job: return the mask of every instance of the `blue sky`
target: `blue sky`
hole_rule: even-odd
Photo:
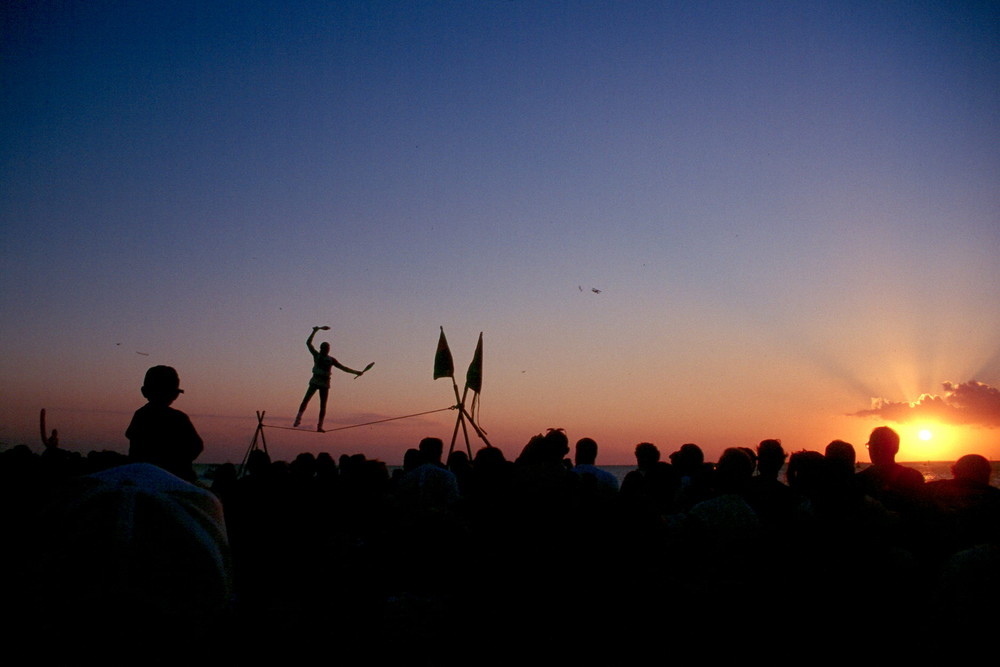
[[[439,325],[444,326],[461,369],[483,330],[486,354],[483,423],[510,454],[546,426],[564,426],[572,439],[594,436],[615,462],[628,462],[634,443],[649,439],[668,452],[691,440],[712,451],[778,436],[795,449],[817,449],[836,437],[860,444],[877,419],[844,416],[870,408],[872,398],[904,403],[968,380],[999,386],[1000,282],[1000,8],[994,3],[648,2],[95,3],[45,2],[4,5],[0,109],[0,309],[2,443],[35,442],[37,409],[46,407],[70,446],[125,448],[124,431],[147,365],[175,365],[188,392],[178,402],[205,435],[207,458],[237,458],[253,430],[255,409],[290,420],[310,374],[304,340],[312,325],[329,324],[334,356],[352,367],[376,360],[376,370],[357,381],[335,378],[330,417],[346,424],[447,406],[451,389],[429,379]],[[451,435],[452,413],[325,436],[273,432],[278,450],[368,451],[393,462],[422,435]],[[951,430],[946,456],[983,446],[1000,457],[995,430],[975,423]]]

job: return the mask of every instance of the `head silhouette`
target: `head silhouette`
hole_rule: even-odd
[[[827,466],[823,454],[813,451],[801,451],[792,454],[789,459],[786,474],[789,486],[794,490],[813,499],[822,492],[825,483]]]
[[[955,479],[971,482],[988,486],[992,472],[992,468],[990,463],[985,457],[975,454],[971,454],[960,457],[952,467],[952,472]]]
[[[660,451],[653,443],[644,442],[636,445],[634,452],[638,468],[642,470],[647,470],[655,466],[660,460]]]
[[[716,485],[721,492],[728,493],[740,492],[750,482],[754,469],[753,461],[743,448],[726,448],[716,465]]]
[[[757,455],[758,459],[757,464],[759,472],[761,476],[772,477],[776,478],[781,468],[784,464],[786,460],[786,455],[779,440],[775,439],[768,439],[760,442],[757,448]]]
[[[421,440],[418,446],[419,451],[425,463],[429,463],[440,464],[443,451],[443,442],[440,438],[432,437],[426,437]]]
[[[868,445],[871,462],[876,465],[880,465],[891,464],[895,462],[895,457],[899,450],[899,435],[892,429],[885,426],[874,428],[870,435]]]
[[[405,451],[403,461],[403,471],[408,472],[415,469],[424,463],[423,456],[419,450],[415,448],[410,448]]]
[[[330,349],[330,344],[327,342],[322,342],[319,349],[320,353],[320,354],[327,355]]]
[[[844,475],[853,475],[855,467],[856,457],[854,448],[851,444],[841,440],[834,440],[828,444],[825,450],[825,457],[832,470]]]
[[[680,447],[678,451],[671,454],[670,458],[681,476],[686,476],[694,475],[698,473],[704,464],[704,454],[700,447],[693,443],[686,443]]]
[[[543,438],[542,456],[546,461],[559,462],[569,453],[569,440],[562,428],[548,428]]]
[[[146,373],[141,391],[143,396],[152,403],[164,403],[169,404],[173,402],[183,390],[179,388],[179,377],[175,369],[168,366],[160,365],[149,368]]]
[[[596,461],[598,447],[596,441],[590,438],[581,438],[576,444],[575,459],[576,465],[593,465]]]

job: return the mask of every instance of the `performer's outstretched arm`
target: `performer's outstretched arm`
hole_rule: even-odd
[[[306,343],[309,350],[314,356],[318,354],[317,350],[313,347],[313,340],[316,334],[320,327],[313,327],[312,332],[307,339]]]
[[[339,369],[345,372],[354,374],[356,376],[360,376],[364,371],[358,371],[345,366],[341,364],[335,359],[333,359],[333,365]]]

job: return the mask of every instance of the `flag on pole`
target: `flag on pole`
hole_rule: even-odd
[[[442,326],[436,352],[434,364],[434,380],[438,379],[442,377],[454,377],[454,365],[452,356]]]
[[[477,393],[481,393],[483,369],[483,340],[481,331],[473,359],[468,369],[466,381],[466,387]]]

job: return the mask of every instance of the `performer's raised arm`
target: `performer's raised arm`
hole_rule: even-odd
[[[317,350],[313,347],[313,340],[318,330],[320,330],[320,327],[314,326],[311,333],[307,339],[306,343],[309,350],[314,356],[318,354]]]

